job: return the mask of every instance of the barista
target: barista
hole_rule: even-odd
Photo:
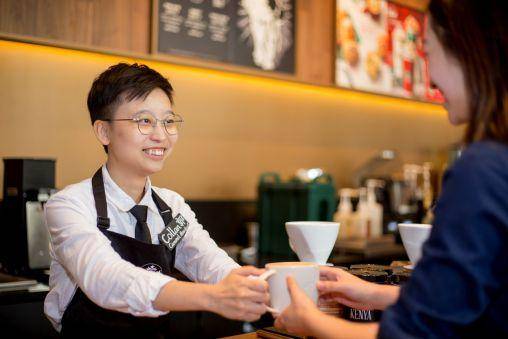
[[[94,132],[107,154],[107,161],[91,178],[67,187],[53,196],[46,204],[45,217],[51,237],[51,249],[50,290],[45,301],[45,312],[55,327],[65,337],[80,337],[86,335],[113,335],[117,337],[171,337],[168,331],[171,311],[206,310],[232,319],[255,321],[265,312],[268,295],[266,282],[247,276],[260,274],[264,271],[253,267],[241,267],[216,245],[196,219],[195,215],[179,194],[168,189],[152,186],[149,176],[162,170],[164,162],[176,144],[183,119],[173,111],[173,87],[161,74],[144,65],[122,63],[110,67],[93,82],[87,101]],[[194,282],[180,281],[170,276],[178,271]]]

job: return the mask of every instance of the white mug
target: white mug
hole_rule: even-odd
[[[298,285],[314,303],[317,303],[318,293],[316,285],[319,280],[319,265],[315,263],[301,262],[277,262],[264,265],[267,270],[260,278],[266,279],[269,285],[270,301],[270,306],[267,310],[275,315],[280,314],[285,308],[289,306],[291,301],[287,285],[287,276],[292,276]]]

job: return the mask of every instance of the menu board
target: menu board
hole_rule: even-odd
[[[239,65],[253,67],[267,71],[294,73],[295,0],[280,0],[274,1],[262,0],[156,0],[157,11],[155,32],[157,36],[155,40],[157,53],[196,57]]]
[[[343,87],[402,97],[435,102],[443,102],[443,97],[439,91],[431,87],[428,71],[428,61],[424,54],[423,43],[427,21],[424,13],[384,0],[337,0],[336,25],[337,34],[336,49],[336,84]]]

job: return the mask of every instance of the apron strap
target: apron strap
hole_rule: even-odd
[[[158,196],[153,188],[152,191],[152,197],[156,205],[163,220],[165,226],[167,226],[173,219],[172,214],[172,210],[164,201],[159,195]],[[172,272],[175,266],[176,252],[176,247],[170,252],[172,253],[171,260],[171,270]]]
[[[172,210],[164,201],[160,196],[156,194],[156,193],[152,188],[152,197],[155,203],[164,222],[164,225],[167,226],[173,219],[172,214]]]
[[[102,171],[102,167],[97,170],[92,179],[92,186],[95,203],[96,210],[97,214],[97,225],[100,229],[107,230],[110,226],[110,219],[108,218],[106,197],[103,180]]]

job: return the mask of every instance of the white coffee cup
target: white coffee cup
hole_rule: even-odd
[[[297,255],[301,262],[312,262],[322,265],[326,265],[331,252],[335,244],[338,235],[340,224],[335,222],[309,221],[292,221],[285,223],[286,231],[288,235],[290,247]]]
[[[265,274],[269,286],[270,300],[270,307],[267,309],[274,314],[277,315],[290,305],[291,299],[288,290],[286,277],[291,276],[295,279],[297,284],[307,295],[315,303],[317,303],[318,297],[318,293],[316,285],[319,280],[319,265],[314,263],[302,262],[277,262],[264,265],[267,270]]]

